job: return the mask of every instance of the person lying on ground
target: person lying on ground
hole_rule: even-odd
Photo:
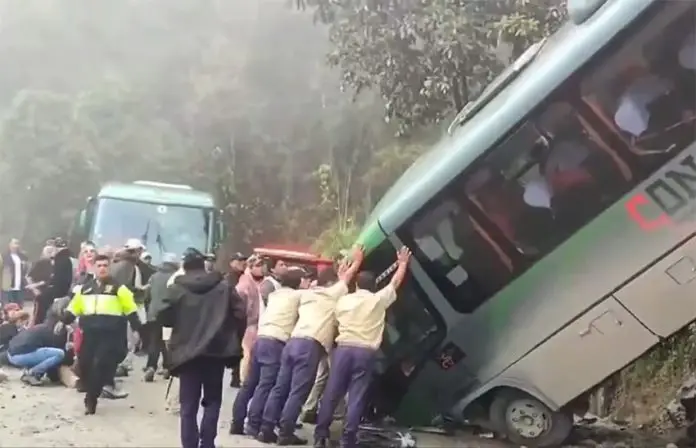
[[[8,349],[8,359],[11,365],[25,369],[20,381],[32,386],[39,386],[43,384],[42,380],[45,374],[61,365],[65,357],[65,348],[67,341],[67,330],[63,329],[54,335],[54,328],[59,321],[55,313],[49,313],[45,322],[26,329],[20,332],[10,341]]]

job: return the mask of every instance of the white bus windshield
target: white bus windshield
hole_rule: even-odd
[[[212,213],[211,209],[172,205],[167,205],[108,198],[101,198],[97,205],[91,238],[98,247],[109,246],[113,248],[121,247],[128,238],[137,238],[141,240],[152,257],[153,264],[159,264],[164,253],[171,253],[179,255],[188,247],[193,247],[205,252],[209,249],[209,235],[211,227]]]

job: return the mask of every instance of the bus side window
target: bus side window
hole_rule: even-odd
[[[685,1],[682,7],[666,8],[654,18],[651,26],[645,27],[599,64],[584,80],[581,93],[584,100],[607,126],[620,137],[630,150],[639,156],[639,162],[650,171],[659,167],[693,142],[696,128],[696,8]]]
[[[483,230],[471,218],[462,204],[452,196],[438,200],[435,204],[429,205],[399,232],[403,241],[413,249],[414,255],[427,273],[440,288],[444,296],[456,310],[467,313],[472,311],[508,283],[512,275],[509,260],[499,248],[495,247],[493,241],[482,234]]]
[[[588,129],[576,110],[567,102],[555,102],[542,108],[485,157],[483,169],[492,173],[490,180],[467,192],[491,220],[513,243],[521,254],[533,260],[538,260],[554,249],[624,194],[628,188],[627,180],[631,175],[625,165],[615,159]],[[508,216],[501,220],[501,213]]]

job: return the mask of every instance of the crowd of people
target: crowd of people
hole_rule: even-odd
[[[76,387],[84,393],[85,415],[95,414],[99,398],[125,398],[128,394],[116,387],[115,377],[132,369],[132,353],[147,351],[144,381],[153,382],[158,372],[177,381],[182,448],[214,448],[222,402],[225,370],[232,369],[231,387],[240,387],[233,405],[230,434],[250,436],[263,443],[304,446],[307,442],[295,433],[302,422],[315,423],[314,447],[328,447],[330,425],[336,417],[345,420],[341,446],[356,447],[358,428],[369,398],[371,376],[384,329],[386,309],[397,299],[396,291],[405,277],[411,253],[405,248],[396,253],[398,266],[388,285],[378,291],[374,272],[360,271],[364,253],[358,247],[341,264],[318,271],[288,264],[284,260],[233,254],[223,270],[214,269],[212,256],[190,247],[182,254],[165,254],[160,265],[154,268],[141,241],[129,239],[118,252],[83,242],[79,256],[73,259],[64,240],[58,238],[48,241],[39,261],[30,265],[19,249],[19,242],[13,239],[1,261],[3,320],[0,330],[0,357],[4,364],[24,369],[21,380],[30,386],[42,386],[47,380],[67,383],[61,371],[75,376]],[[34,297],[34,314],[22,310],[21,301],[26,291]],[[204,411],[199,425],[198,412],[201,405]]]

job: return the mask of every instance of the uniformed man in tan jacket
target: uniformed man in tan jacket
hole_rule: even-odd
[[[233,409],[233,419],[230,434],[246,434],[255,437],[259,434],[263,411],[280,369],[282,352],[297,322],[302,290],[309,286],[308,272],[299,267],[291,267],[278,276],[279,288],[269,294],[266,309],[259,319],[257,339],[252,350],[252,358],[248,375],[235,398]],[[244,428],[245,418],[248,422]]]
[[[261,430],[257,438],[260,442],[271,443],[275,441],[274,427],[279,423],[278,445],[304,445],[308,442],[300,438],[294,433],[298,417],[314,383],[320,361],[333,346],[336,331],[335,306],[338,299],[348,293],[348,286],[357,272],[364,257],[362,249],[357,247],[353,252],[352,261],[342,263],[338,274],[332,269],[326,269],[319,274],[317,288],[304,291],[301,296],[297,323],[283,351],[281,363],[281,368],[264,410]]]
[[[340,298],[336,304],[335,313],[338,324],[337,346],[332,353],[331,368],[327,385],[320,403],[314,442],[315,447],[328,447],[329,430],[336,405],[347,394],[347,410],[341,443],[341,447],[352,448],[357,447],[357,432],[368,399],[367,394],[385,327],[386,310],[397,300],[397,290],[405,278],[411,253],[408,249],[403,248],[397,252],[398,266],[389,284],[382,289],[376,292],[376,278],[373,273],[365,271],[358,274],[356,282],[356,291]]]

